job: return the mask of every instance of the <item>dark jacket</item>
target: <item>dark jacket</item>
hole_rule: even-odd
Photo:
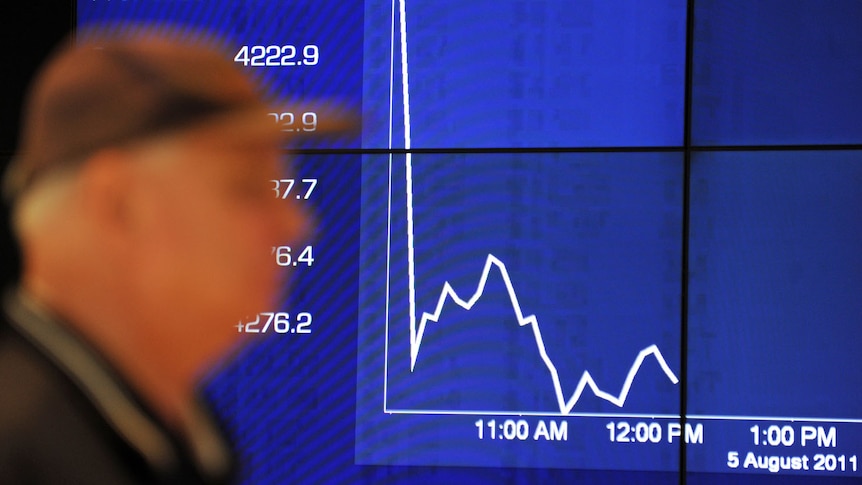
[[[189,484],[228,483],[234,468],[228,446],[218,430],[202,411],[196,434],[182,441],[167,429],[103,359],[55,318],[26,297],[10,293],[4,298],[0,324],[0,484]]]

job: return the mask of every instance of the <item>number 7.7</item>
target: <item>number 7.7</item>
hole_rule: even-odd
[[[316,179],[309,178],[307,179],[301,179],[302,183],[309,185],[302,199],[309,199],[317,184],[318,180]],[[286,188],[283,190],[281,198],[283,199],[287,199],[292,190],[292,189],[295,184],[295,179],[280,179],[278,184],[287,184]],[[301,198],[298,195],[297,198]]]

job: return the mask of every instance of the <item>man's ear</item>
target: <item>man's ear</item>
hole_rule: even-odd
[[[135,192],[133,170],[133,161],[130,154],[120,149],[111,149],[99,150],[84,161],[79,173],[80,195],[83,207],[91,221],[97,225],[96,229],[101,237],[106,237],[115,242],[126,244],[131,233],[135,228]]]

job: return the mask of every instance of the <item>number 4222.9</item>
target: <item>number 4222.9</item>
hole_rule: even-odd
[[[235,56],[234,61],[246,67],[282,67],[315,66],[320,62],[320,51],[318,45],[309,44],[300,47],[293,45],[242,45]]]

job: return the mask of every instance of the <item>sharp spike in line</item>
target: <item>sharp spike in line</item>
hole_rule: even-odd
[[[411,318],[411,372],[414,370],[422,340],[428,321],[438,322],[446,302],[449,298],[462,308],[469,311],[483,295],[492,268],[498,268],[506,286],[508,295],[518,322],[520,326],[531,325],[539,353],[551,376],[558,405],[562,414],[569,414],[580,398],[585,388],[589,387],[594,395],[619,407],[623,406],[636,376],[645,359],[649,356],[654,356],[656,360],[672,384],[678,384],[678,378],[667,364],[658,347],[654,344],[640,351],[629,371],[619,394],[615,396],[600,389],[588,371],[584,371],[571,398],[565,400],[557,369],[547,354],[536,315],[524,316],[505,264],[489,253],[476,290],[467,300],[460,297],[448,282],[445,283],[433,313],[424,312],[420,321],[418,331],[414,326],[415,318]]]
[[[407,215],[408,259],[408,290],[411,342],[416,340],[416,320],[414,245],[413,208],[412,161],[412,154],[408,152],[405,156],[406,174]],[[407,43],[406,0],[399,0],[399,23],[401,64],[404,137],[404,148],[408,151],[411,147],[410,106]]]

